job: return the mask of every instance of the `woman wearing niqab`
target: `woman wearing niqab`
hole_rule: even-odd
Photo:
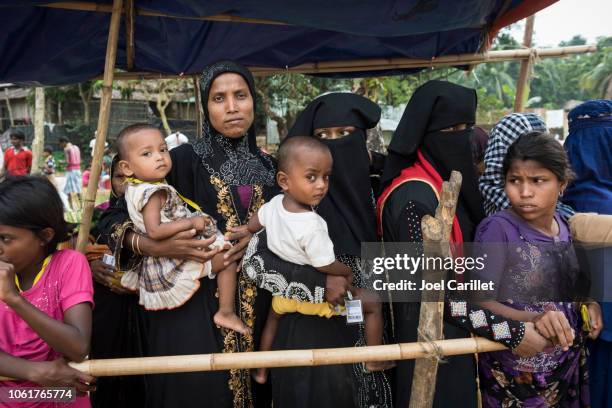
[[[287,137],[302,136],[318,137],[330,150],[334,159],[328,194],[315,210],[327,223],[337,260],[353,269],[353,285],[363,286],[360,262],[361,242],[376,242],[375,208],[370,180],[370,157],[366,145],[366,130],[375,126],[380,118],[380,107],[366,98],[351,93],[331,93],[315,99],[301,112]],[[271,369],[274,404],[282,407],[287,406],[303,408],[391,407],[390,384],[382,372],[370,373],[364,372],[361,364],[311,367],[298,367]],[[362,327],[347,326],[344,316],[328,318],[290,313],[281,317],[273,349],[309,349],[360,346],[364,344]],[[272,256],[263,249],[265,236],[259,232],[252,242],[253,252],[245,254],[245,270],[258,281],[259,286],[267,287],[276,294],[311,302],[319,302],[324,299],[315,291],[302,291],[303,282],[282,282],[290,290],[279,289],[277,280],[269,277],[271,271],[299,268]],[[303,266],[304,274],[316,279],[321,279],[323,275],[310,266]],[[329,128],[350,128],[339,131],[342,137],[332,138]]]
[[[568,115],[569,135],[564,144],[571,165],[576,177],[563,194],[562,201],[577,211],[612,215],[612,132],[612,100],[590,100],[571,110]],[[601,302],[604,328],[597,339],[587,344],[590,352],[588,359],[591,402],[593,407],[612,407],[612,302]],[[592,277],[593,287],[610,288],[610,277],[606,278],[606,259],[611,259],[612,247],[606,245],[598,248],[597,245],[587,251]]]
[[[377,209],[379,232],[385,242],[403,242],[422,243],[421,222],[424,215],[434,215],[443,180],[449,180],[452,169],[461,172],[463,178],[450,239],[451,245],[472,241],[476,226],[484,217],[471,150],[472,126],[475,120],[477,98],[474,90],[443,81],[429,81],[416,90],[406,108],[388,148],[389,152],[381,181],[382,190]],[[445,304],[443,332],[445,339],[466,338],[472,333],[498,341],[510,347],[516,347],[523,338],[525,327],[523,323],[502,319],[464,300],[449,300]],[[477,407],[476,365],[473,355],[445,357],[447,362],[438,366],[434,406],[439,407],[454,406],[461,400],[461,406]],[[393,322],[395,342],[417,342],[420,303],[393,302]],[[395,407],[404,407],[409,405],[414,365],[414,359],[397,362],[394,389]],[[422,249],[413,248],[412,256],[421,257]],[[420,269],[411,279],[420,282],[421,276]],[[391,281],[401,279],[401,276],[390,276]],[[495,330],[502,327],[507,331]]]

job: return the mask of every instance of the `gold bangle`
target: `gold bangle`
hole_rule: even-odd
[[[139,240],[140,236],[138,233],[136,236],[136,250],[137,254],[142,255],[142,254],[139,247]]]
[[[138,254],[138,249],[136,247],[136,243],[135,245],[134,241],[138,235],[139,234],[135,233],[136,232],[132,233],[132,237],[131,241],[132,247],[132,252]]]

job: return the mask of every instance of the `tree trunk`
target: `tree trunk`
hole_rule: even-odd
[[[10,125],[12,128],[14,125],[14,120],[13,116],[12,109],[8,93],[8,89],[5,88],[5,99],[7,107],[9,117]]]
[[[32,145],[32,163],[31,174],[35,174],[40,173],[40,168],[42,165],[42,155],[44,143],[44,127],[45,105],[45,95],[44,88],[38,86],[35,90],[35,113],[34,118],[35,122],[34,131],[34,139]]]
[[[608,77],[607,88],[604,97],[604,99],[612,99],[612,75]]]
[[[62,102],[63,101],[59,100],[57,102],[57,109],[58,121],[58,125],[63,125],[63,115],[62,106]]]
[[[90,121],[90,104],[92,92],[92,88],[90,87],[87,91],[83,89],[83,85],[82,84],[78,84],[79,95],[80,95],[84,110],[84,123],[89,125]]]
[[[286,119],[280,116],[273,111],[271,109],[268,97],[262,90],[258,89],[257,88],[257,92],[260,96],[262,100],[265,113],[268,117],[276,122],[280,141],[284,139],[288,132],[288,127],[287,123],[288,123]]]
[[[172,132],[168,123],[166,113],[166,109],[169,104],[170,100],[168,97],[167,100],[163,100],[164,98],[160,92],[157,97],[157,101],[156,105],[164,128],[166,132],[166,135],[170,135]]]

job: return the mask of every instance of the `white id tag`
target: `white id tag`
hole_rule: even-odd
[[[115,257],[112,255],[108,254],[104,254],[102,260],[103,263],[110,266],[115,266]]]
[[[364,320],[361,300],[357,299],[349,300],[345,300],[346,314],[347,324],[356,324],[363,323]]]

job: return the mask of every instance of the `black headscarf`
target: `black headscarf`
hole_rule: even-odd
[[[473,125],[475,121],[477,98],[475,90],[444,81],[429,81],[415,91],[405,110],[388,148],[389,152],[381,181],[382,190],[404,169],[415,163],[417,150],[420,149],[425,157],[436,170],[443,180],[448,180],[453,169],[461,172],[463,179],[457,210],[459,220],[465,240],[470,240],[475,227],[484,217],[484,212],[471,152],[471,140],[473,136],[473,129],[443,132],[440,130],[462,123]]]
[[[109,202],[109,206],[101,215],[99,219],[93,228],[91,234],[96,238],[96,242],[100,244],[104,244],[108,245],[110,241],[109,238],[115,227],[115,226],[123,223],[129,219],[129,216],[126,202],[124,196],[118,196],[112,187]],[[110,173],[111,187],[112,185],[113,175],[116,170],[116,166],[120,159],[118,154],[113,157],[110,169]]]
[[[332,93],[317,98],[308,105],[298,117],[287,137],[300,136],[314,136],[314,129],[342,126],[353,126],[357,130],[346,136],[335,140],[321,139],[330,149],[333,157],[333,166],[328,193],[317,208],[317,213],[327,221],[330,237],[334,244],[334,249],[337,255],[345,254],[359,256],[361,252],[361,242],[377,241],[375,215],[372,192],[369,175],[369,157],[366,145],[366,130],[374,127],[380,119],[381,109],[377,104],[359,95],[348,93]]]
[[[270,157],[262,153],[256,144],[255,126],[253,124],[242,138],[234,139],[225,136],[211,126],[207,105],[211,86],[215,78],[224,73],[235,73],[241,75],[247,83],[253,100],[254,108],[256,96],[253,77],[246,67],[230,61],[221,61],[207,67],[203,72],[200,82],[202,103],[204,112],[203,125],[203,137],[193,142],[193,149],[200,158],[203,166],[210,174],[219,177],[226,185],[235,186],[257,184],[268,186],[275,186],[275,167]]]

